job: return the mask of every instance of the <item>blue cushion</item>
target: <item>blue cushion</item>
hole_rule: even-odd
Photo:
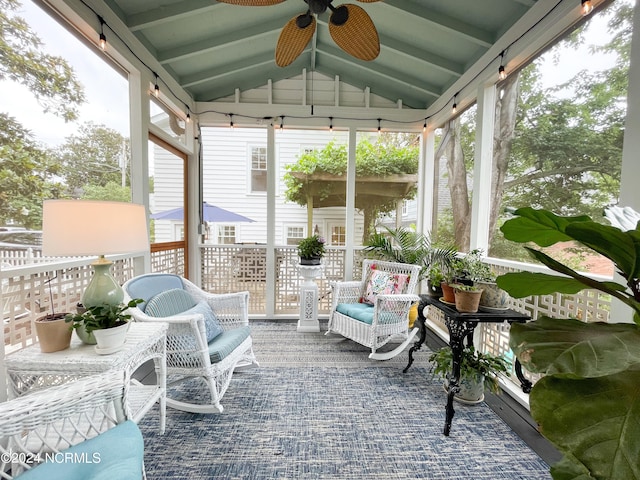
[[[171,289],[160,293],[149,299],[144,310],[147,315],[155,317],[167,317],[179,314],[195,306],[197,303],[189,293],[180,288],[176,289]]]
[[[43,459],[48,460],[18,477],[22,480],[34,480],[38,479],[49,480],[57,479],[74,480],[138,480],[142,478],[143,466],[144,444],[142,435],[137,425],[133,421],[128,420],[91,439],[84,441],[57,454],[43,455]]]
[[[182,313],[183,315],[188,314],[193,314],[198,313],[203,315],[204,319],[207,342],[210,342],[224,332],[224,330],[218,320],[208,303],[204,300],[203,300],[190,309]]]
[[[366,303],[339,303],[336,308],[337,311],[342,314],[350,317],[367,324],[372,324],[373,322],[374,306]]]
[[[131,298],[138,298],[143,299],[143,303],[139,304],[139,308],[145,312],[146,302],[161,292],[172,289],[182,289],[183,285],[181,277],[177,275],[167,274],[149,274],[132,279],[127,286],[127,292]]]
[[[176,315],[203,314],[207,341],[208,343],[224,331],[213,311],[205,300],[196,303],[189,293],[181,289],[173,289],[159,294],[148,301],[145,311],[149,316],[156,317],[168,317]]]
[[[241,344],[244,340],[250,336],[250,329],[248,325],[225,331],[220,335],[210,342],[208,347],[210,358],[212,363],[216,363],[222,360]]]

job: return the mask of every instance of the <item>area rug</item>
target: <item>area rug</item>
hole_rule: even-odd
[[[145,441],[145,463],[148,479],[265,479],[353,479],[357,480],[428,479],[528,479],[549,479],[548,467],[485,403],[475,406],[457,405],[450,437],[443,436],[445,398],[441,381],[431,378],[425,353],[419,352],[416,362],[406,374],[401,373],[407,358],[383,362],[368,361],[366,352],[352,342],[317,334],[297,333],[294,324],[274,324],[262,322],[252,324],[256,354],[262,365],[258,368],[236,373],[223,400],[225,411],[221,414],[190,414],[168,409],[166,434],[159,436],[157,410],[147,414],[141,423]],[[199,385],[194,383],[180,387],[180,395],[198,395]]]

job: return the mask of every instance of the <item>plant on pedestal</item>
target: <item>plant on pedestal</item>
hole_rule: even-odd
[[[298,254],[300,258],[300,265],[319,265],[325,253],[325,239],[317,235],[314,235],[301,240],[298,245]]]

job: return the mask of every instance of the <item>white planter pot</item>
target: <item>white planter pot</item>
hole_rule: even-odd
[[[123,347],[126,340],[126,335],[129,328],[129,324],[128,322],[124,324],[113,328],[95,330],[92,332],[96,338],[97,344],[95,348],[96,352],[100,354],[108,354],[117,352]]]

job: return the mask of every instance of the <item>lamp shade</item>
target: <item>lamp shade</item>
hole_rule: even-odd
[[[149,247],[146,213],[143,205],[122,202],[83,200],[46,200],[43,204],[43,238],[42,253],[47,256],[64,256],[103,255],[147,251]]]

